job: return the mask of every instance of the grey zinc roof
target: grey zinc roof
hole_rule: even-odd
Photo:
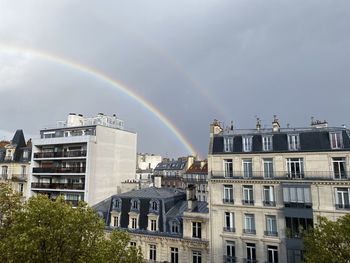
[[[184,195],[185,193],[186,192],[180,189],[168,188],[162,188],[150,187],[144,189],[136,190],[116,195],[116,196],[120,197],[141,198],[151,198],[164,199],[176,196],[177,195]]]
[[[187,201],[179,201],[181,202],[177,202],[175,206],[168,211],[167,214],[166,214],[169,219],[179,217],[181,217],[185,211],[187,211],[188,206],[187,205]],[[189,212],[205,213],[209,213],[208,202],[198,201],[195,203],[197,204],[193,210]]]
[[[187,162],[185,161],[179,160],[175,160],[177,161],[162,162],[158,164],[155,168],[155,170],[180,170],[184,169],[185,166]]]

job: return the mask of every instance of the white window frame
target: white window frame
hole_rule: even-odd
[[[243,198],[244,202],[250,201],[249,202],[249,203],[253,202],[254,205],[254,187],[251,185],[244,185],[242,186],[243,190]]]
[[[256,230],[255,219],[255,215],[250,213],[246,213],[245,215],[244,213],[244,229],[250,233],[254,233]]]
[[[349,209],[350,207],[350,189],[348,188],[343,187],[340,187],[336,188],[336,200],[337,204],[336,204],[338,208],[343,209]],[[339,198],[339,194],[341,194],[341,199]],[[346,196],[347,194],[347,198]]]
[[[224,218],[225,228],[228,230],[232,230],[236,227],[233,225],[235,225],[234,220],[234,213],[232,212],[224,212]]]
[[[288,177],[294,179],[300,179],[304,178],[304,159],[302,158],[297,157],[295,158],[288,158],[287,157],[286,162]],[[299,167],[299,171],[296,171],[297,170],[296,167]],[[294,169],[293,167],[294,165]],[[294,171],[292,171],[293,169]]]
[[[243,136],[242,138],[242,142],[243,152],[251,152],[252,150],[252,148],[253,136]]]
[[[149,247],[149,259],[152,263],[152,261],[156,261],[157,256],[156,254],[157,246],[153,244],[150,244]]]
[[[256,258],[256,244],[250,243],[246,243],[246,256],[247,262],[255,262]],[[249,258],[249,254],[252,255]],[[248,250],[249,252],[248,254]]]
[[[253,176],[253,162],[252,158],[244,158],[242,159],[242,163],[243,177],[246,178],[252,178]]]
[[[340,131],[336,132],[330,132],[329,135],[331,147],[333,149],[342,149],[343,147],[343,143],[342,132]]]
[[[271,135],[264,135],[266,136],[262,136],[262,145],[263,147],[262,146],[263,151],[272,151],[273,149],[273,136]]]
[[[266,231],[269,233],[277,233],[277,219],[275,215],[266,215]]]
[[[274,171],[273,158],[264,158],[263,161],[264,177],[264,178],[269,179],[274,177]]]
[[[226,262],[235,262],[233,261],[235,258],[235,242],[230,240],[226,240],[226,257],[228,257],[228,261],[227,259]]]
[[[264,185],[263,188],[263,200],[265,203],[266,204],[270,205],[274,204],[276,200],[275,199],[275,193],[274,186],[270,185]]]
[[[232,136],[228,137],[230,136],[225,136],[224,139],[224,152],[232,152],[233,150],[233,138]]]
[[[288,137],[288,149],[291,151],[296,151],[300,149],[300,139],[299,134],[289,134]]]
[[[202,224],[201,222],[193,221],[192,224],[192,238],[196,238],[201,239],[202,237]]]
[[[233,160],[231,159],[225,159],[223,160],[224,172],[224,176],[229,178],[233,177]]]
[[[230,203],[228,202],[233,202],[234,200],[234,198],[233,185],[224,185],[223,197],[224,201],[225,202]]]
[[[201,263],[202,261],[202,252],[200,251],[192,251],[192,255],[193,263]]]
[[[344,157],[333,157],[332,160],[332,164],[334,179],[347,179],[347,165],[346,158]],[[342,163],[344,168],[343,174],[340,168],[341,166]],[[336,171],[335,166],[337,164],[338,171]]]
[[[278,247],[276,246],[272,246],[268,245],[267,248],[267,258],[269,263],[277,263],[278,261]],[[273,259],[269,260],[269,254],[271,251],[272,258]],[[277,253],[277,258],[275,258],[275,257]]]
[[[170,250],[170,255],[171,255],[170,259],[170,263],[178,263],[179,261],[179,249],[176,247],[171,247]]]

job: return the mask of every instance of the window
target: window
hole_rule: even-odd
[[[24,184],[23,183],[19,183],[18,186],[18,192],[21,194],[19,195],[23,195],[24,188]]]
[[[270,236],[276,236],[278,235],[277,230],[277,225],[276,216],[272,215],[268,215],[267,217],[266,215],[266,228],[265,235]]]
[[[23,153],[22,157],[24,158],[22,159],[28,159],[29,153],[28,155],[28,150],[24,150]]]
[[[295,135],[296,134],[292,135],[288,135],[288,146],[289,150],[294,151],[299,150],[300,148],[300,146],[299,135]]]
[[[231,159],[225,159],[224,162],[224,176],[227,177],[233,177],[233,163]]]
[[[156,213],[159,212],[159,201],[157,200],[151,200],[150,203],[150,212]]]
[[[233,150],[233,137],[224,137],[224,152],[232,152]]]
[[[225,222],[224,231],[233,232],[235,232],[234,223],[234,213],[232,212],[225,212]]]
[[[149,259],[152,261],[156,261],[156,245],[149,245]]]
[[[251,185],[247,185],[243,186],[243,197],[244,199],[242,200],[242,204],[249,205],[254,205],[253,187],[252,185]]]
[[[249,234],[256,234],[255,223],[255,218],[254,214],[245,214],[244,217],[244,225],[245,223],[244,229],[244,233]]]
[[[264,206],[274,206],[276,205],[274,193],[274,186],[264,186],[263,189],[263,202]]]
[[[119,217],[117,216],[113,216],[113,225],[114,227],[118,227],[119,225]]]
[[[252,150],[252,136],[248,136],[246,137],[242,137],[243,143],[243,151],[246,152],[251,152]]]
[[[2,166],[2,175],[4,179],[7,179],[8,170],[8,166]]]
[[[304,232],[310,230],[313,226],[313,219],[311,218],[298,218],[286,217],[286,234],[287,238],[302,238]]]
[[[157,231],[157,220],[155,220],[151,219],[150,222],[151,227],[151,231]]]
[[[244,159],[242,160],[243,166],[243,174],[244,178],[251,178],[253,176],[252,165],[252,159]]]
[[[224,193],[223,202],[226,203],[234,203],[233,194],[233,186],[231,185],[224,185]]]
[[[275,246],[267,246],[267,259],[268,259],[267,263],[278,263],[278,248]]]
[[[140,201],[135,199],[132,199],[131,202],[131,210],[134,211],[138,211],[139,209],[139,207]]]
[[[178,263],[179,261],[179,255],[178,248],[172,247],[171,248],[171,263]]]
[[[347,188],[337,188],[336,191],[336,202],[337,200],[336,208],[341,209],[350,209],[349,194],[349,189]]]
[[[202,263],[202,256],[200,251],[192,251],[192,262],[195,263]]]
[[[312,206],[310,188],[306,187],[284,187],[283,190],[283,199],[285,207],[306,208],[311,208]]]
[[[23,165],[21,167],[21,175],[24,176],[26,175],[26,167],[27,166]]]
[[[288,158],[287,161],[288,177],[292,179],[299,179],[304,178],[304,177],[303,158]]]
[[[225,262],[228,263],[234,263],[236,262],[235,257],[235,242],[233,241],[226,241],[226,258]]]
[[[137,218],[131,218],[131,228],[133,229],[137,229]]]
[[[256,261],[256,247],[254,243],[246,243],[246,255],[247,257],[245,262],[248,263],[255,263]]]
[[[170,224],[170,229],[171,233],[179,233],[179,222],[175,221],[172,221]]]
[[[273,159],[271,158],[265,158],[264,160],[263,158],[264,174],[264,178],[269,179],[269,178],[273,178],[274,171],[273,168]]]
[[[113,202],[113,209],[119,210],[121,207],[121,199],[117,198],[118,199],[114,199]]]
[[[192,222],[192,237],[195,238],[201,238],[201,222]]]
[[[132,241],[130,242],[130,246],[135,247],[136,247],[136,242]]]
[[[269,136],[262,136],[263,151],[272,151],[273,147],[272,141],[272,137],[271,135]]]
[[[339,149],[343,148],[343,146],[342,133],[340,132],[332,132],[328,135],[330,135],[331,148],[334,149]]]
[[[341,157],[339,158],[332,158],[333,167],[334,177],[336,179],[347,179],[346,166],[346,162],[345,158]]]
[[[288,249],[287,252],[287,262],[296,263],[303,262],[304,257],[303,255],[304,251],[302,250],[292,249]]]

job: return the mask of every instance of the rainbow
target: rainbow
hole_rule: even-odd
[[[10,45],[0,44],[0,51],[6,53],[19,53],[32,55],[41,59],[47,60],[51,62],[59,64],[84,73],[89,75],[99,80],[104,82],[120,91],[136,101],[151,113],[165,125],[181,143],[186,149],[188,153],[195,156],[198,152],[185,136],[176,126],[173,122],[151,103],[139,95],[134,92],[124,84],[120,81],[113,78],[107,75],[95,68],[85,65],[81,64],[76,61],[44,51],[30,48],[26,48]]]

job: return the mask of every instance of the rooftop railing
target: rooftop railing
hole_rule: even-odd
[[[345,171],[340,173],[335,173],[331,171],[318,171],[296,172],[291,172],[279,171],[268,173],[262,171],[244,172],[240,171],[227,173],[221,170],[222,171],[212,171],[209,173],[212,179],[245,179],[250,180],[248,179],[257,180],[350,180],[350,172]]]

